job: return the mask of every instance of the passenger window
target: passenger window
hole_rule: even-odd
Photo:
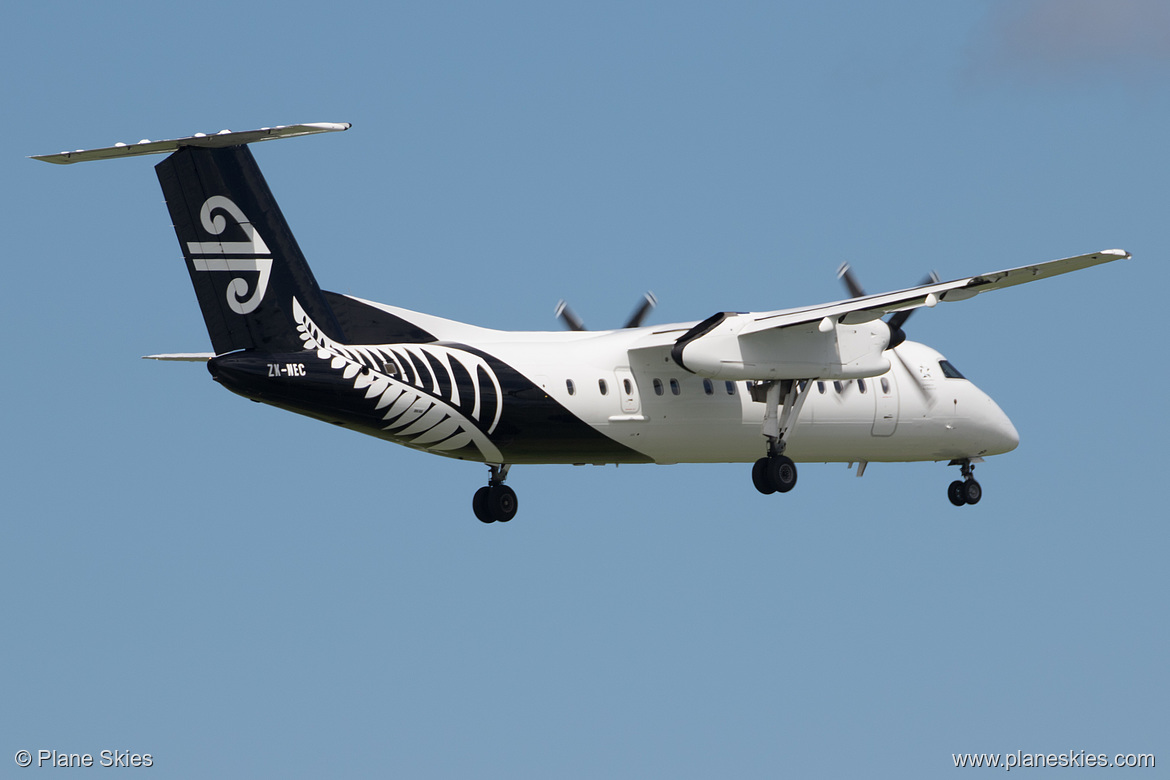
[[[566,379],[566,386],[568,394],[571,396],[575,394],[575,385],[572,379]]]
[[[387,376],[394,377],[398,375],[398,365],[392,360],[391,360],[383,364],[383,373]]]
[[[726,391],[728,395],[735,395],[736,391],[736,387],[734,382],[730,381],[725,382]]]
[[[656,395],[660,396],[664,394],[664,389],[662,381],[657,378],[653,378],[653,389]]]
[[[626,395],[632,395],[633,393],[632,382],[628,379],[623,379],[623,388]]]
[[[866,385],[864,379],[858,379],[857,382],[860,393],[864,394],[866,391]]]
[[[670,382],[671,393],[677,396],[680,395],[681,389],[678,380],[671,378]]]
[[[709,379],[703,379],[703,385],[704,391],[706,395],[713,395],[714,389],[713,382]]]
[[[808,384],[808,380],[800,380],[799,385],[799,391],[804,392]]]
[[[817,389],[820,394],[825,394],[825,383],[822,381],[817,381]]]
[[[605,379],[598,379],[598,383],[600,394],[604,396],[608,394],[608,387]]]
[[[890,393],[890,385],[888,380],[883,376],[880,380],[881,388],[883,393],[888,394]]]
[[[836,392],[840,395],[843,391],[843,385],[841,381],[834,381],[833,385]]]

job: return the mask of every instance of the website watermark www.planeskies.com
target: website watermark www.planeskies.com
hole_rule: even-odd
[[[1089,767],[1112,768],[1155,768],[1155,758],[1154,754],[1120,754],[1090,753],[1084,750],[1059,753],[1028,753],[1018,750],[1014,753],[998,754],[952,754],[954,767],[989,768],[998,768],[1008,771],[1021,768],[1052,768],[1057,767],[1076,768]]]

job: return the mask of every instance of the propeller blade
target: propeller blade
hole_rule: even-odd
[[[576,331],[583,331],[587,330],[583,322],[569,306],[563,298],[558,303],[555,310],[555,316],[560,319],[569,330]]]
[[[887,349],[894,349],[906,340],[906,334],[902,327],[905,322],[913,310],[908,310],[897,312],[886,321],[890,331],[890,340]]]
[[[896,312],[886,321],[891,331],[891,336],[889,348],[894,348],[903,342],[907,338],[903,329],[905,323],[908,319],[915,309],[909,309]],[[936,271],[932,271],[918,284],[921,286],[932,284],[936,284],[941,280]]]
[[[905,322],[906,322],[915,309],[909,309],[896,312],[886,321],[892,331],[901,329]]]
[[[850,294],[852,298],[864,297],[866,293],[860,285],[852,271],[851,266],[846,262],[839,267],[837,274],[838,278],[842,280]]]
[[[647,291],[644,295],[638,307],[627,320],[623,328],[635,328],[640,327],[645,318],[656,305],[657,301],[652,292]]]

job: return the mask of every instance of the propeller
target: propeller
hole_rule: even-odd
[[[570,308],[565,300],[559,300],[555,310],[555,316],[563,321],[567,328],[572,331],[583,331],[587,330],[583,322],[577,314]]]
[[[887,349],[891,351],[914,381],[914,385],[927,402],[932,405],[934,401],[933,395],[923,383],[920,374],[908,364],[896,348],[906,340],[904,325],[916,309],[907,309],[894,313],[885,321],[890,331],[890,339]],[[852,298],[859,298],[867,295],[847,262],[838,267],[838,276],[846,286]],[[935,271],[931,271],[918,285],[938,284],[940,278]]]
[[[915,309],[907,309],[893,313],[886,322],[890,330],[890,341],[887,349],[894,349],[906,340],[906,335],[903,329],[906,322]],[[866,293],[857,280],[848,262],[841,264],[838,270],[838,276],[844,283],[850,294],[851,298],[865,297]],[[938,283],[941,279],[935,271],[931,271],[919,284],[919,286]]]
[[[638,306],[628,319],[623,327],[625,329],[636,328],[641,326],[645,318],[658,302],[652,292],[648,291],[644,295]]]
[[[627,329],[640,327],[648,314],[657,305],[657,298],[649,291],[644,294],[642,299],[634,311],[628,318],[621,329]],[[586,331],[587,329],[582,320],[569,306],[563,298],[558,303],[555,310],[555,316],[560,319],[569,330],[576,331]]]

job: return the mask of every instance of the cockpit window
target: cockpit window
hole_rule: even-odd
[[[949,378],[966,379],[948,360],[941,360],[939,364],[942,371],[945,377]]]

